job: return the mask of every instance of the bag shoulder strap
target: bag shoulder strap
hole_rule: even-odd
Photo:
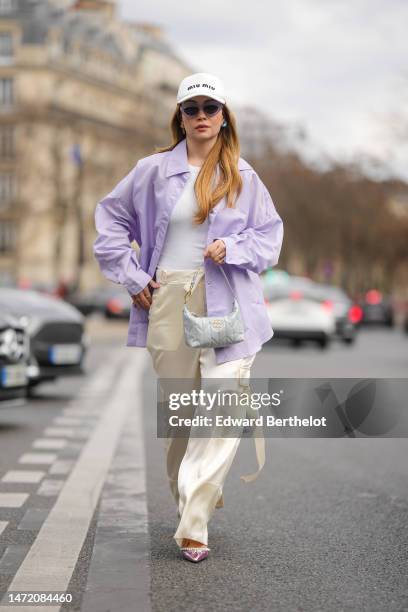
[[[198,268],[195,272],[192,278],[190,286],[185,296],[184,302],[186,302],[187,297],[191,295],[195,282],[197,275],[202,269],[203,268]],[[233,296],[238,303],[238,301],[236,295],[232,287],[222,266],[220,263],[219,267],[230,289]]]
[[[221,266],[220,264],[219,268],[223,274],[228,285],[230,289],[232,294],[237,301],[238,301],[236,297],[235,293],[231,285],[223,268],[221,263]]]

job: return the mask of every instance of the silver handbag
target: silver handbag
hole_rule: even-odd
[[[191,294],[199,268],[194,274],[189,288],[185,295],[184,302],[183,313],[184,331],[185,341],[187,345],[195,348],[200,347],[222,347],[237,343],[245,339],[244,325],[241,317],[239,305],[234,292],[223,269],[220,264],[221,270],[234,297],[234,302],[232,311],[228,314],[220,317],[210,316],[200,316],[189,310],[186,303],[187,299]]]

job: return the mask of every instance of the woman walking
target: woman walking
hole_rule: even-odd
[[[223,84],[215,75],[197,72],[182,80],[178,89],[176,109],[171,120],[172,144],[138,161],[136,165],[96,207],[95,222],[98,235],[94,244],[94,253],[102,272],[107,279],[125,286],[132,300],[127,346],[147,347],[157,376],[162,379],[183,379],[183,391],[199,387],[201,381],[217,378],[235,381],[237,390],[247,389],[252,364],[263,343],[273,336],[264,301],[259,273],[278,262],[283,238],[283,225],[266,188],[252,167],[239,156],[239,141],[234,116],[227,106]],[[215,508],[223,506],[223,487],[241,438],[211,438],[169,435],[165,445],[168,480],[178,509],[179,523],[174,537],[185,559],[196,562],[205,559],[209,553],[207,525]],[[258,445],[258,473],[241,478],[248,481],[257,477],[264,461]],[[183,408],[183,416],[193,416],[192,406]],[[138,254],[130,243],[134,239],[141,248]]]

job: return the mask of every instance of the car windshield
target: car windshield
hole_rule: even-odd
[[[281,299],[286,299],[290,297],[294,294],[300,294],[302,298],[320,302],[320,297],[315,289],[315,284],[307,278],[299,277],[295,277],[288,279],[284,282],[268,283],[264,283],[264,297],[270,301]]]
[[[262,279],[263,283],[264,296],[269,301],[288,298],[295,294],[300,294],[299,297],[310,300],[320,302],[327,300],[334,302],[350,302],[350,299],[344,290],[338,286],[320,283],[314,281],[307,277],[301,276],[291,276],[286,273],[282,272],[268,275],[264,275]]]
[[[347,302],[351,300],[347,295],[344,290],[337,286],[325,285],[316,284],[314,290],[317,296],[319,296],[321,300],[330,300],[333,302]]]

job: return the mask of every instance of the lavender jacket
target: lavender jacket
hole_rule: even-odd
[[[186,141],[184,138],[170,151],[150,155],[139,160],[132,170],[96,205],[95,216],[97,236],[92,250],[106,279],[125,286],[130,296],[139,293],[155,275],[158,260],[162,251],[170,216],[189,176]],[[245,340],[232,345],[215,348],[217,364],[255,354],[274,333],[268,317],[259,274],[267,268],[277,264],[283,240],[283,223],[275,208],[269,193],[253,168],[240,157],[238,165],[243,181],[243,188],[234,208],[226,208],[224,197],[209,213],[207,244],[221,238],[226,244],[225,271],[237,297],[245,327]],[[208,256],[204,261],[206,299],[208,316],[223,316],[232,310],[233,296],[217,264]],[[145,347],[149,320],[148,311],[131,303],[127,345]],[[140,247],[139,254],[130,244],[134,239]]]

